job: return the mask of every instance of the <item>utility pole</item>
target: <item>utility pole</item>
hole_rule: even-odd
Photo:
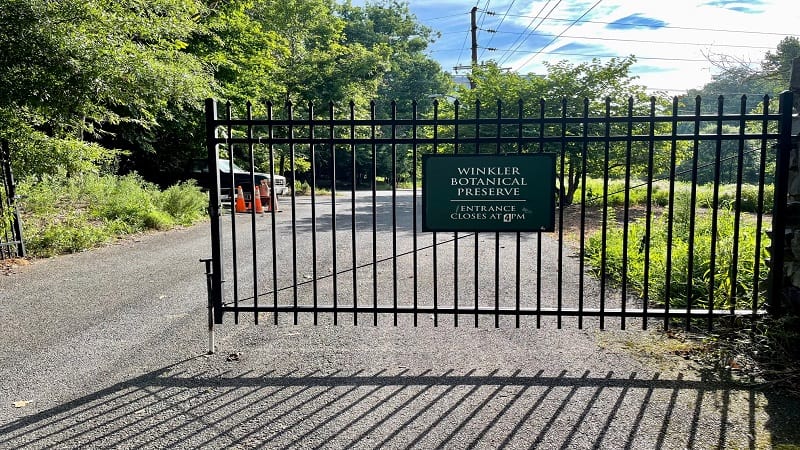
[[[455,71],[468,69],[473,70],[478,66],[478,51],[477,32],[478,28],[477,21],[477,15],[478,7],[474,6],[471,11],[471,66],[460,65],[453,68]],[[475,84],[470,74],[469,79],[471,89],[475,89]]]
[[[472,42],[471,51],[471,61],[472,65],[473,73],[475,68],[478,64],[478,58],[477,27],[477,15],[478,7],[474,6],[471,11],[471,38]],[[471,89],[475,89],[475,83],[471,75],[470,77],[470,85]]]

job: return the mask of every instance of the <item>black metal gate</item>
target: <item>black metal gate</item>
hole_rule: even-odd
[[[11,166],[9,144],[4,139],[0,145],[0,165],[2,165],[2,189],[0,193],[0,230],[3,234],[0,238],[0,258],[4,259],[18,257],[26,257],[26,252],[22,235],[22,223],[16,205],[17,198],[13,175]]]
[[[751,113],[743,96],[730,110],[721,96],[712,113],[704,113],[700,98],[687,108],[676,99],[664,106],[653,98],[647,103],[580,102],[492,104],[487,114],[480,104],[435,103],[431,113],[419,114],[416,104],[401,118],[396,104],[359,109],[352,103],[339,112],[330,104],[321,115],[312,105],[247,105],[238,110],[229,104],[220,112],[212,99],[206,102],[209,167],[217,174],[221,157],[255,172],[284,173],[293,185],[290,196],[270,195],[273,208],[265,213],[237,213],[236,195],[222,199],[219,179],[210,194],[212,257],[208,262],[210,326],[229,315],[237,324],[245,315],[255,321],[345,324],[433,324],[509,326],[570,326],[625,327],[632,319],[645,328],[656,319],[669,326],[711,326],[718,318],[763,316],[771,291],[769,271],[782,271],[784,245],[769,246],[766,229],[784,229],[793,94],[782,94],[780,114],[767,96],[758,113]],[[420,226],[420,156],[426,153],[501,154],[556,152],[558,190],[555,233],[423,233]],[[302,176],[310,193],[301,195]]]

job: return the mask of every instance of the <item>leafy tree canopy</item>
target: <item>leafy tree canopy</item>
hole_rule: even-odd
[[[6,0],[0,11],[0,71],[3,75],[0,85],[0,114],[20,120],[3,121],[1,135],[25,147],[25,143],[46,138],[57,139],[51,143],[79,160],[88,159],[97,149],[66,143],[64,139],[83,141],[85,136],[91,139],[101,136],[107,124],[133,123],[146,129],[157,125],[157,118],[171,108],[183,108],[210,94],[211,78],[197,59],[184,52],[186,40],[198,27],[197,19],[204,10],[203,4],[192,0],[157,0],[153,1],[67,0],[57,2],[44,0]],[[51,172],[51,165],[19,167],[22,174]]]

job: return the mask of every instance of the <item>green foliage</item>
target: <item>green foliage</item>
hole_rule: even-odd
[[[631,206],[647,204],[647,182],[640,180],[631,180],[627,189],[624,180],[612,179],[608,181],[608,194],[605,200],[609,206],[616,207],[625,206],[625,192],[628,191],[628,201]],[[739,207],[741,212],[757,213],[759,200],[759,185],[743,184],[741,188]],[[589,205],[602,206],[604,201],[604,183],[602,179],[587,178],[586,200]],[[665,180],[660,180],[652,183],[652,204],[662,207],[668,206],[669,202],[670,182]],[[718,203],[723,208],[736,208],[737,184],[723,184],[719,186]],[[712,183],[696,186],[696,204],[700,207],[709,207],[713,206],[714,191]],[[763,211],[772,211],[774,198],[774,185],[765,185],[762,193]],[[674,182],[675,199],[689,199],[691,188],[691,183],[685,182]],[[581,198],[582,192],[580,187],[576,193],[576,198]]]
[[[310,185],[307,182],[295,181],[294,186],[293,193],[296,195],[310,195],[311,189]]]
[[[42,228],[36,229],[36,224],[33,231],[26,230],[26,247],[33,256],[47,257],[65,253],[72,253],[81,251],[91,248],[107,241],[112,237],[109,227],[101,226],[90,222],[85,215],[71,213],[59,219],[58,223],[42,224]],[[32,224],[26,224],[30,228]]]
[[[202,98],[211,95],[212,78],[200,60],[184,51],[189,37],[201,29],[197,19],[207,11],[200,0],[109,1],[105,0],[6,0],[0,10],[0,100],[0,135],[14,144],[14,161],[20,178],[61,173],[71,175],[89,171],[116,171],[117,150],[150,151],[155,129],[184,110],[197,110]]]
[[[208,200],[205,194],[204,195],[192,180],[191,182],[175,184],[164,191],[158,196],[157,203],[159,207],[162,211],[181,225],[189,225],[200,219],[203,215],[208,204]]]
[[[118,177],[107,175],[84,174],[70,179],[48,176],[37,182],[24,181],[19,187],[21,198],[19,205],[23,215],[25,238],[28,249],[34,256],[50,256],[61,253],[81,251],[108,241],[117,236],[153,229],[166,230],[178,224],[188,225],[202,218],[206,206],[205,195],[194,184],[180,184],[172,187],[162,193],[153,185],[134,175]]]
[[[691,208],[690,199],[686,189],[678,189],[676,195],[672,238],[668,240],[669,210],[664,210],[652,218],[649,241],[646,235],[646,217],[631,221],[626,236],[622,225],[616,222],[611,211],[605,248],[599,231],[589,237],[586,254],[596,271],[606,259],[606,276],[620,283],[625,279],[630,287],[642,296],[646,291],[652,301],[662,305],[669,295],[671,308],[685,307],[690,301],[693,308],[707,309],[711,300],[715,309],[739,308],[746,309],[751,308],[754,290],[759,297],[763,296],[761,281],[766,279],[768,268],[765,263],[767,239],[762,236],[760,249],[756,249],[756,228],[754,218],[744,213],[740,219],[738,237],[735,233],[735,215],[731,207],[723,206],[718,209],[716,234],[712,234],[713,219],[712,210],[705,208]],[[671,248],[670,262],[672,266],[670,282],[667,286],[667,248]],[[738,264],[734,266],[734,241],[738,246]],[[716,245],[713,269],[711,254],[712,245]],[[645,260],[645,250],[649,245],[649,265]],[[756,260],[760,261],[758,274],[754,273]],[[645,269],[650,280],[645,286]],[[623,274],[623,261],[628,265]],[[690,258],[693,266],[689,274]],[[688,284],[691,277],[691,292]],[[623,254],[627,244],[627,255]],[[690,236],[693,240],[690,247]]]
[[[800,57],[800,38],[793,36],[787,36],[779,42],[775,52],[769,51],[765,54],[762,64],[762,70],[763,76],[767,79],[785,87],[789,86],[793,65],[793,60]]]
[[[68,137],[63,138],[50,136],[35,129],[28,123],[0,108],[0,139],[5,139],[10,142],[11,158],[14,174],[17,179],[24,179],[28,177],[40,177],[48,175],[69,176],[86,172],[110,172],[114,169],[117,159],[121,152],[104,147],[96,143],[87,142]]]
[[[635,83],[635,78],[628,73],[636,58],[630,57],[602,62],[598,60],[574,65],[564,61],[546,65],[548,72],[545,76],[527,75],[506,72],[494,65],[474,69],[471,78],[475,85],[474,89],[459,88],[458,93],[461,108],[459,117],[473,117],[476,113],[476,102],[481,101],[481,117],[496,117],[498,109],[497,102],[502,101],[501,114],[505,117],[517,117],[520,113],[527,117],[545,116],[551,118],[562,117],[580,118],[586,113],[591,117],[648,116],[651,112],[663,114],[668,110],[668,104],[664,99],[647,96],[643,87]],[[648,166],[649,150],[644,142],[634,142],[629,156],[625,144],[617,141],[609,146],[608,165],[603,157],[606,148],[601,144],[591,144],[587,150],[590,157],[584,160],[580,143],[568,143],[562,150],[561,143],[544,144],[542,151],[566,152],[564,167],[558,166],[558,178],[564,180],[563,193],[567,204],[571,203],[584,173],[596,177],[604,176],[606,171],[610,177],[622,177],[628,169],[635,176],[646,176]],[[585,132],[589,136],[604,136],[606,132],[604,124],[591,124],[585,131],[581,123],[563,125],[551,122],[540,132],[544,137],[581,136]],[[668,167],[670,152],[666,144],[659,143],[654,147],[653,158],[655,167]],[[610,123],[608,131],[610,135],[625,135],[628,131],[625,123]],[[646,122],[634,123],[631,133],[635,135],[646,135],[652,130]],[[670,123],[655,124],[654,135],[665,135],[669,133]],[[688,147],[680,142],[675,150],[681,161]],[[448,118],[454,114],[454,105],[444,104],[443,115]],[[476,131],[467,126],[461,128],[467,136]],[[529,129],[523,132],[535,136],[541,131]],[[485,133],[497,133],[490,127],[486,127]],[[517,151],[516,147],[509,147],[504,151]]]
[[[787,36],[779,42],[774,51],[769,51],[765,54],[760,67],[754,66],[749,61],[745,62],[735,57],[722,54],[713,54],[708,57],[720,70],[712,77],[712,81],[698,90],[690,90],[687,96],[681,98],[688,107],[694,108],[695,98],[699,96],[704,101],[701,108],[703,113],[716,113],[718,107],[717,98],[722,94],[727,100],[722,109],[727,113],[739,113],[741,95],[747,96],[747,111],[755,108],[765,95],[775,98],[789,86],[793,58],[800,57],[800,40],[795,36]]]
[[[419,24],[406,3],[384,0],[376,3],[369,3],[362,7],[355,7],[349,2],[338,6],[337,12],[345,21],[344,32],[348,41],[358,43],[376,53],[389,55],[384,65],[377,93],[377,99],[386,102],[396,100],[398,114],[408,116],[411,112],[411,101],[417,99],[419,114],[425,114],[431,111],[433,99],[449,93],[453,90],[453,84],[449,76],[443,72],[439,64],[423,53],[427,47],[438,36],[430,29]],[[380,117],[387,117],[388,111],[381,111]]]

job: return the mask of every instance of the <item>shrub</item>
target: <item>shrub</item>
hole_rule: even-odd
[[[117,177],[109,175],[85,174],[78,177],[67,178],[47,175],[39,181],[27,181],[20,184],[19,191],[21,196],[20,207],[23,216],[26,245],[31,254],[37,256],[47,256],[84,250],[96,246],[116,237],[149,229],[166,230],[177,224],[188,225],[203,217],[207,198],[195,184],[186,183],[173,186],[162,192],[136,175]]]
[[[108,229],[102,226],[98,226],[87,221],[85,215],[71,214],[58,222],[48,223],[28,235],[26,243],[27,249],[36,256],[53,256],[58,254],[79,252],[93,247],[106,241],[111,237]]]
[[[147,229],[166,230],[171,228],[175,225],[175,221],[171,215],[166,212],[158,210],[150,210],[142,216],[142,220],[143,224]]]
[[[624,180],[612,179],[608,181],[608,205],[617,207],[625,205],[625,192],[628,191],[630,205],[644,205],[647,201],[647,182],[639,180],[631,180],[627,189]],[[759,189],[758,185],[743,184],[741,190],[740,211],[758,213],[758,199]],[[652,182],[652,204],[664,207],[669,205],[670,182],[666,180],[660,180]],[[587,204],[601,206],[603,202],[603,179],[587,179]],[[724,184],[719,186],[718,205],[735,208],[736,198],[736,184]],[[699,207],[712,207],[714,195],[713,184],[697,185],[696,192],[696,202]],[[691,191],[691,183],[678,181],[674,183],[675,198],[684,197],[688,199]],[[774,187],[770,185],[764,185],[764,211],[772,211]],[[574,198],[577,203],[581,200],[581,192],[578,188]]]
[[[647,291],[652,302],[664,304],[669,290],[670,307],[685,307],[690,301],[693,308],[708,308],[711,300],[715,309],[737,308],[750,309],[754,290],[758,296],[761,292],[760,281],[766,279],[768,269],[765,263],[767,239],[762,239],[760,249],[755,249],[756,231],[753,217],[744,215],[740,218],[738,240],[738,259],[733,256],[735,215],[730,207],[719,207],[716,234],[712,235],[713,216],[711,209],[692,210],[687,192],[683,189],[676,194],[672,240],[668,241],[668,215],[666,211],[652,219],[649,241],[646,236],[646,217],[629,223],[627,239],[627,274],[622,271],[625,236],[623,227],[614,221],[609,222],[605,249],[603,249],[600,232],[589,236],[586,254],[594,267],[599,268],[605,252],[606,271],[604,275],[619,283],[625,278],[632,289],[642,295]],[[667,248],[671,248],[671,280],[667,287]],[[690,249],[689,238],[692,231],[694,240],[691,247],[693,268],[689,274]],[[712,243],[716,246],[713,271],[711,253]],[[645,249],[649,245],[649,270],[645,259]],[[755,258],[760,260],[759,274],[755,274]],[[649,271],[649,283],[645,285],[645,269]],[[695,219],[693,226],[690,221],[693,211]],[[689,285],[690,276],[692,281],[691,291]]]
[[[294,188],[293,192],[297,195],[309,195],[311,190],[310,185],[306,182],[295,181],[294,184]]]
[[[207,197],[193,181],[191,182],[177,184],[170,187],[161,193],[158,197],[158,204],[161,210],[173,218],[175,222],[181,225],[189,225],[195,222],[202,217],[205,213],[208,202]]]

